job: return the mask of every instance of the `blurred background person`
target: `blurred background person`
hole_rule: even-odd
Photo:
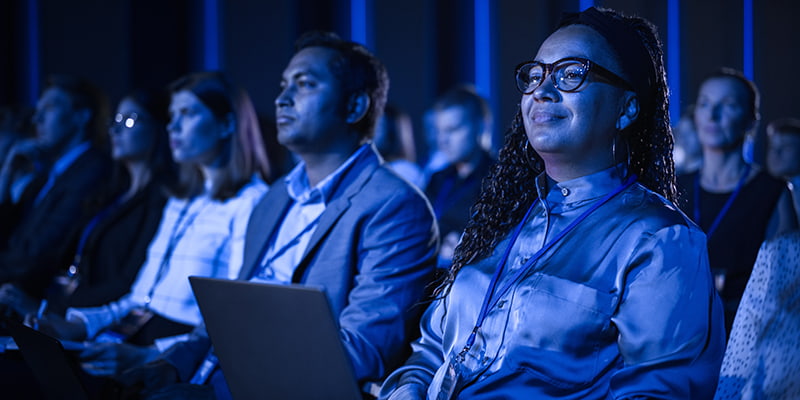
[[[193,275],[235,279],[241,267],[245,232],[252,208],[268,190],[263,177],[269,176],[269,165],[254,109],[247,93],[235,87],[221,73],[209,72],[186,75],[171,85],[170,121],[167,127],[173,158],[179,167],[178,179],[165,206],[159,227],[149,246],[146,259],[128,293],[115,301],[96,307],[67,309],[66,319],[49,312],[39,323],[43,330],[63,339],[92,341],[80,355],[84,369],[95,375],[110,376],[154,358],[163,349],[180,340],[202,320],[187,278]]]
[[[433,174],[424,190],[432,205],[438,221],[442,240],[439,257],[439,267],[448,268],[453,256],[453,251],[470,217],[470,209],[477,199],[480,192],[482,180],[488,173],[493,161],[489,154],[482,147],[482,139],[489,128],[488,124],[491,120],[491,112],[487,102],[469,86],[457,86],[444,93],[433,105],[432,123],[437,136],[437,147],[447,162],[447,167]]]
[[[703,164],[697,172],[678,177],[681,197],[679,205],[706,233],[708,240],[709,258],[716,285],[721,294],[726,309],[726,329],[730,332],[737,307],[755,261],[758,250],[764,239],[794,228],[797,224],[785,184],[746,160],[744,153],[745,138],[756,131],[759,119],[759,89],[739,71],[724,68],[710,74],[700,85],[695,106],[694,119],[703,153]]]
[[[67,307],[83,307],[98,306],[119,298],[127,293],[145,259],[147,248],[158,227],[167,197],[167,187],[175,183],[176,171],[171,157],[167,132],[169,96],[166,90],[151,91],[137,90],[124,97],[120,102],[108,129],[112,158],[123,167],[116,170],[116,178],[125,182],[125,190],[92,218],[82,231],[71,264],[65,265],[47,292],[48,308],[51,312],[63,313]],[[0,301],[10,306],[20,315],[35,313],[40,303],[10,283],[0,287]]]
[[[797,333],[800,328],[800,298],[797,290],[800,285],[800,230],[794,230],[765,241],[761,246],[736,314],[722,366],[715,399],[800,399],[800,385],[797,385],[796,372],[800,367],[800,337]],[[784,118],[771,122],[767,127],[767,149],[766,160],[768,169],[771,174],[787,182],[797,207],[797,186],[800,182],[800,119]]]
[[[58,271],[71,261],[76,240],[83,227],[121,188],[107,186],[114,183],[112,179],[113,164],[106,147],[108,107],[103,93],[88,81],[74,76],[54,75],[49,78],[47,85],[38,101],[33,119],[36,131],[36,139],[19,141],[7,156],[2,175],[15,176],[19,171],[32,177],[14,206],[17,221],[4,220],[3,225],[10,226],[8,239],[0,244],[0,283],[13,282],[28,295],[38,300],[44,296],[44,292]]]
[[[392,105],[387,105],[377,124],[373,141],[380,154],[391,168],[401,176],[418,188],[423,188],[424,178],[422,170],[416,163],[416,155],[413,126],[409,115],[404,111]]]
[[[767,127],[767,167],[770,174],[786,182],[792,197],[795,213],[800,220],[800,119],[792,118],[783,118],[771,122]]]
[[[673,129],[674,145],[673,152],[676,174],[681,175],[691,173],[696,171],[702,166],[702,148],[698,139],[694,121],[694,104],[688,106]]]

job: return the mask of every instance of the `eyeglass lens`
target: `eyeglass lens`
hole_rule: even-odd
[[[554,85],[558,90],[565,91],[575,91],[584,81],[588,72],[587,66],[579,61],[573,60],[566,60],[555,64],[544,64],[536,62],[527,64],[523,66],[518,70],[517,77],[517,84],[520,91],[524,93],[528,94],[540,86],[550,70],[551,79]]]

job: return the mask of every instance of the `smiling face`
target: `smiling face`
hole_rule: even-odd
[[[714,77],[703,82],[698,93],[694,117],[699,139],[704,148],[713,148],[725,150],[738,150],[742,145],[747,131],[753,127],[754,122],[748,111],[748,92],[743,83],[732,77]]]
[[[572,178],[600,171],[613,165],[612,142],[616,133],[616,126],[624,105],[623,90],[604,82],[599,82],[591,73],[576,92],[565,93],[555,88],[549,76],[532,93],[522,96],[521,108],[524,125],[529,142],[542,158],[549,174],[556,179],[551,170],[567,168],[571,171],[565,178]],[[603,37],[592,29],[582,25],[571,25],[560,29],[547,38],[540,48],[534,61],[550,64],[568,57],[586,58],[621,76],[621,68],[613,56],[614,52]]]
[[[230,127],[223,121],[215,117],[211,110],[201,102],[195,94],[187,90],[182,90],[173,94],[170,106],[170,122],[167,127],[170,138],[170,145],[175,163],[195,163],[208,166],[213,164],[218,157],[221,149],[221,140],[232,133]]]
[[[334,50],[321,47],[309,47],[301,50],[292,58],[283,73],[281,81],[281,92],[275,101],[277,130],[279,142],[294,152],[301,154],[325,152],[344,143],[356,142],[359,140],[355,132],[350,132],[344,109],[345,99],[341,83],[334,75],[330,67],[336,54]]]
[[[113,121],[109,131],[113,159],[118,160],[146,160],[156,142],[156,135],[161,133],[155,122],[145,109],[129,98],[125,98],[120,102],[115,114],[121,118],[120,122]]]

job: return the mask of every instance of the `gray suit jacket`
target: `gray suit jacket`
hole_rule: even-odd
[[[421,303],[430,289],[438,246],[438,229],[431,208],[424,195],[385,166],[373,147],[361,155],[342,178],[326,208],[292,279],[294,283],[322,287],[327,293],[334,313],[338,315],[343,342],[352,359],[356,376],[361,381],[378,381],[402,363],[409,353],[409,342],[418,335],[418,319],[424,308]],[[244,262],[239,279],[249,279],[258,265],[262,250],[278,228],[291,202],[283,180],[278,180],[251,213],[245,243]],[[177,366],[183,379],[188,379],[207,351],[209,342],[198,337],[169,350],[166,359]]]

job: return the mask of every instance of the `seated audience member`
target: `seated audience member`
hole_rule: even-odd
[[[296,43],[296,52],[283,72],[280,93],[275,101],[278,141],[300,157],[301,161],[285,178],[278,180],[253,212],[246,234],[244,264],[238,279],[260,282],[309,285],[324,288],[339,323],[342,340],[360,384],[379,382],[408,356],[408,342],[415,337],[421,309],[418,304],[424,297],[433,272],[437,248],[436,224],[429,205],[421,193],[383,164],[374,146],[369,142],[386,101],[389,81],[384,65],[361,45],[343,40],[331,33],[314,32],[301,36]],[[164,354],[164,359],[126,373],[124,377],[129,384],[144,384],[143,395],[174,397],[182,390],[209,393],[213,390],[217,399],[231,398],[220,369],[198,369],[209,352],[211,344],[203,329],[197,329],[191,340],[178,344]],[[184,383],[162,387],[166,382]]]
[[[170,121],[167,127],[173,158],[179,167],[179,177],[165,206],[159,227],[149,246],[146,259],[127,295],[98,307],[68,309],[65,320],[50,312],[39,322],[42,329],[63,339],[93,341],[80,355],[83,367],[94,375],[112,375],[153,358],[164,348],[181,339],[201,322],[201,316],[187,278],[194,275],[227,278],[236,277],[242,265],[243,242],[248,220],[253,207],[268,189],[262,178],[267,172],[267,161],[253,106],[246,92],[235,87],[220,73],[209,72],[192,74],[179,79],[171,85]]]
[[[4,166],[11,169],[32,167],[32,179],[16,203],[15,214],[19,216],[18,221],[2,221],[13,225],[7,241],[0,244],[0,283],[13,283],[28,295],[38,300],[44,296],[44,292],[60,268],[69,263],[74,252],[74,245],[83,227],[107,201],[98,201],[100,193],[115,193],[114,188],[106,187],[111,180],[113,164],[103,145],[108,111],[104,97],[90,82],[71,76],[57,75],[50,78],[37,104],[33,120],[36,131],[36,140],[19,142],[11,152]]]
[[[381,388],[381,398],[398,399],[639,399],[711,398],[724,351],[723,315],[708,266],[704,233],[671,203],[676,198],[662,49],[655,28],[646,20],[592,7],[580,13],[566,15],[559,28],[543,42],[534,59],[517,66],[517,85],[522,94],[520,107],[454,256],[451,274],[422,318],[422,337],[412,344],[413,353],[405,365],[392,373]]]
[[[391,105],[387,105],[383,114],[376,125],[374,143],[376,148],[391,169],[418,188],[422,188],[424,181],[424,176],[421,169],[416,163],[413,128],[410,116],[405,112]]]
[[[768,125],[767,130],[768,139],[767,166],[769,173],[786,182],[792,197],[795,214],[800,220],[800,119],[790,118],[785,118],[774,121]]]
[[[0,110],[0,218],[3,222],[0,226],[0,244],[4,244],[18,217],[14,205],[19,199],[20,194],[33,175],[33,168],[21,168],[5,164],[7,159],[11,163],[15,162],[14,157],[7,157],[16,146],[24,141],[32,141],[33,135],[33,128],[31,117],[33,111],[23,107],[5,107]],[[32,163],[28,163],[28,167],[33,167]]]
[[[448,268],[452,259],[453,251],[470,217],[470,208],[475,202],[480,192],[482,179],[488,174],[492,161],[489,155],[481,146],[480,141],[489,127],[491,112],[485,100],[470,87],[460,86],[449,90],[434,103],[432,121],[437,137],[438,149],[445,157],[449,166],[433,174],[424,191],[431,202],[438,221],[442,243],[439,258],[439,267]]]
[[[127,183],[127,189],[93,217],[83,229],[72,261],[56,278],[47,293],[47,307],[50,311],[62,313],[68,306],[77,307],[97,306],[116,300],[128,292],[145,258],[148,246],[158,227],[166,200],[166,187],[174,182],[175,169],[170,153],[167,131],[169,98],[166,92],[135,91],[122,99],[109,129],[112,158],[125,168],[119,169],[116,179],[124,179]],[[0,301],[10,306],[20,315],[36,313],[39,303],[9,282],[0,288]]]
[[[673,129],[674,142],[673,157],[677,176],[694,172],[698,170],[702,164],[702,149],[698,139],[694,121],[694,104],[688,106]]]
[[[796,230],[765,241],[760,248],[757,258],[737,311],[721,370],[715,398],[719,400],[740,399],[800,399],[800,385],[797,378],[800,366],[800,302],[798,287],[800,287],[800,231]]]
[[[722,69],[713,73],[703,80],[699,88],[695,108],[694,119],[703,153],[703,162],[699,171],[677,177],[681,196],[679,207],[705,231],[707,236],[710,265],[714,274],[716,287],[720,293],[725,307],[727,333],[729,332],[741,297],[753,266],[760,245],[764,239],[797,227],[790,196],[785,184],[757,166],[747,162],[744,155],[745,137],[755,133],[759,118],[759,93],[755,84],[738,71],[730,69]]]

